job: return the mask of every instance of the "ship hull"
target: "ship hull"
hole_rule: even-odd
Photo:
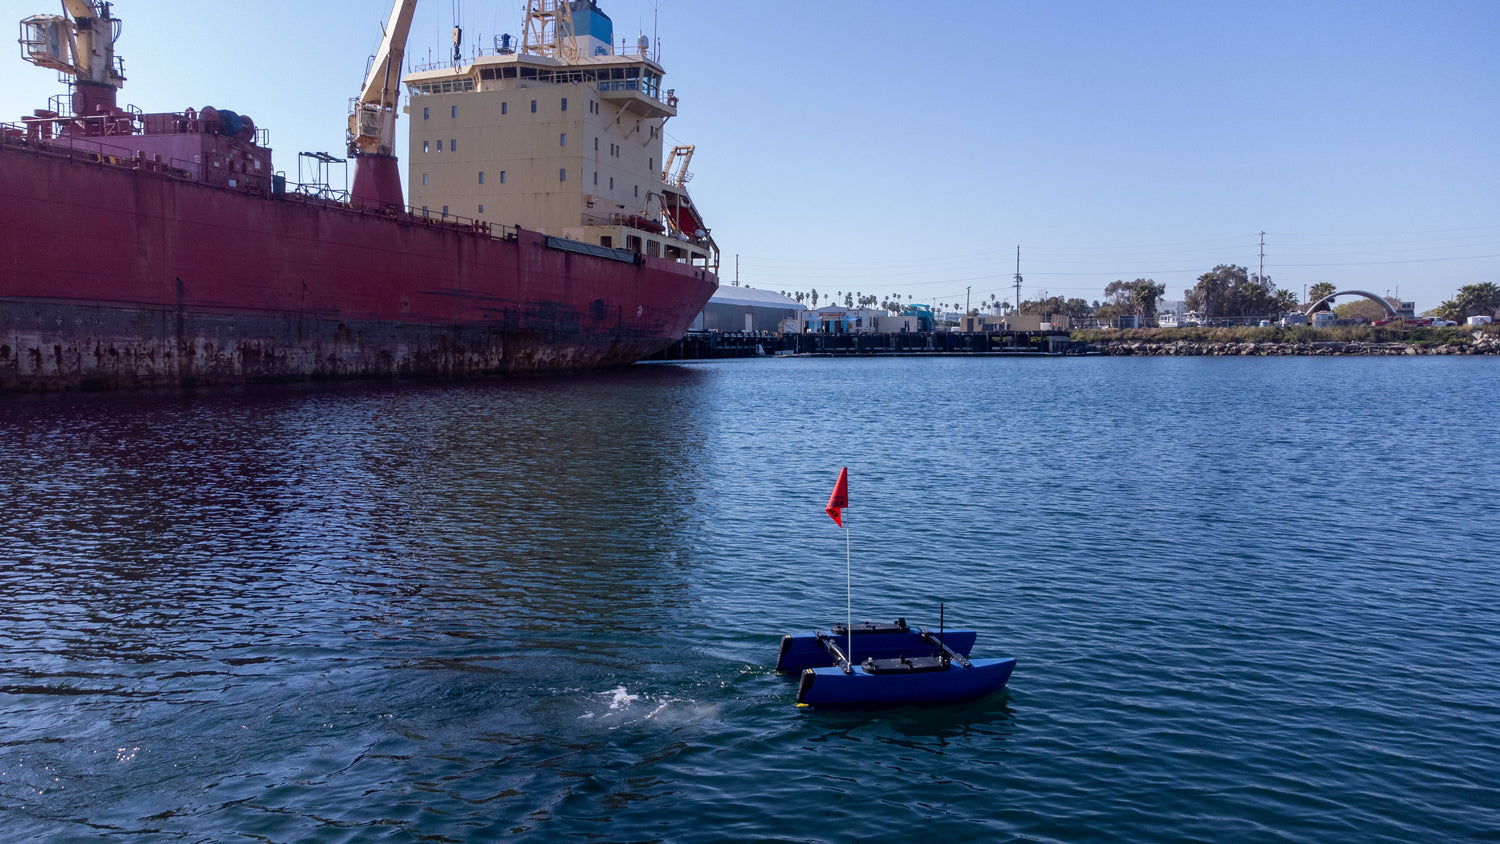
[[[588,254],[537,232],[513,231],[504,236],[473,226],[389,217],[300,197],[211,187],[153,170],[148,163],[117,165],[10,143],[0,145],[0,390],[104,389],[325,378],[460,377],[628,365],[679,339],[717,286],[712,272],[674,261],[601,250]]]

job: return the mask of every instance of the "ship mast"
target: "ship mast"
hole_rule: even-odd
[[[529,0],[524,28],[522,53],[552,57],[567,63],[575,62],[579,55],[571,8],[570,0]]]
[[[386,210],[404,207],[398,163],[395,154],[395,127],[404,51],[417,0],[395,0],[379,50],[375,56],[360,96],[351,102],[348,131],[349,152],[356,159],[351,201],[357,206]]]
[[[57,70],[75,79],[74,115],[80,117],[94,117],[111,113],[115,109],[117,91],[126,80],[114,51],[114,43],[120,33],[120,21],[110,15],[111,3],[85,0],[63,0],[62,7],[67,16],[38,15],[23,20],[21,42],[24,60],[39,66]]]

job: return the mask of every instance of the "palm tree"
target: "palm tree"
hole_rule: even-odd
[[[1336,292],[1337,288],[1331,282],[1319,282],[1308,289],[1308,304],[1316,303],[1321,299]]]

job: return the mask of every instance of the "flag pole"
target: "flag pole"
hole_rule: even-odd
[[[852,638],[852,570],[849,531],[842,519],[842,510],[848,508],[847,467],[843,467],[827,504],[825,511],[845,533],[846,539],[846,648],[847,670],[852,673],[853,667]]]
[[[852,672],[855,666],[852,648],[852,567],[850,549],[849,528],[845,524],[844,529],[846,537],[846,626],[847,646],[846,651]]]

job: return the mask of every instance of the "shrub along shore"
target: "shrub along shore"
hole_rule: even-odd
[[[1285,327],[1174,328],[1129,330],[1081,330],[1070,333],[1073,342],[1086,344],[1087,350],[1107,355],[1198,355],[1220,356],[1241,355],[1437,355],[1500,354],[1500,326],[1419,328],[1409,329],[1367,325],[1316,329],[1304,326]]]

